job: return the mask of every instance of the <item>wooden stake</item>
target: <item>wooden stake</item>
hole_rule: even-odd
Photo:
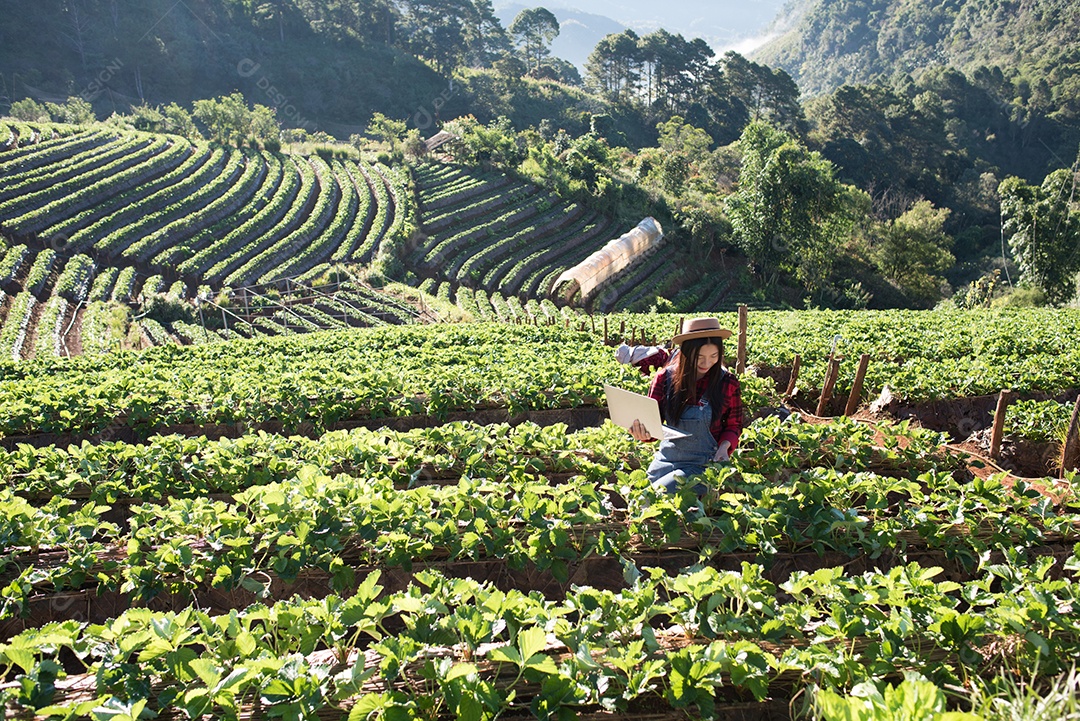
[[[840,362],[839,358],[830,357],[829,364],[823,384],[822,391],[816,411],[815,415],[820,417],[823,416],[826,405],[831,398],[838,374]]]
[[[603,332],[604,344],[607,345],[609,344],[608,317],[605,314],[603,321]]]
[[[864,379],[867,371],[870,358],[869,354],[861,354],[860,361],[844,412],[844,416],[851,416],[856,412],[861,398]]]
[[[589,319],[590,317],[591,331],[594,335],[596,332],[596,327],[595,316],[591,314],[590,313]]]
[[[794,358],[792,366],[791,376],[786,390],[784,396],[790,398],[795,392],[796,386],[801,364],[801,355],[797,354]]]
[[[621,343],[625,340],[626,336],[625,319],[620,322],[620,326],[619,337]]]
[[[990,453],[991,459],[997,459],[999,455],[1009,398],[1011,394],[1010,390],[1005,389],[1000,392],[997,404],[992,432]]]
[[[1064,478],[1065,471],[1080,468],[1080,396],[1078,396],[1075,404],[1062,449],[1062,453],[1060,461],[1060,477]]]
[[[741,374],[745,373],[746,359],[747,314],[749,310],[745,304],[739,304],[738,309],[739,326],[738,337],[738,349],[736,373]]]

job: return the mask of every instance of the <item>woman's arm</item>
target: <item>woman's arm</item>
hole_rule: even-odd
[[[741,387],[738,379],[733,373],[723,387],[724,399],[724,409],[718,417],[714,417],[710,430],[718,444],[718,449],[713,460],[720,461],[728,460],[730,453],[736,449],[744,422],[744,408],[741,398]]]

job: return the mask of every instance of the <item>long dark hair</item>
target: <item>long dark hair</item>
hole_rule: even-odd
[[[700,402],[694,377],[696,372],[698,357],[703,347],[707,345],[716,345],[719,350],[719,361],[705,374],[706,382],[705,396],[708,398],[714,418],[723,412],[724,395],[722,391],[727,375],[722,368],[724,357],[723,339],[717,335],[687,340],[680,344],[680,348],[676,364],[665,369],[666,379],[665,403],[661,407],[664,423],[677,423],[688,406]]]

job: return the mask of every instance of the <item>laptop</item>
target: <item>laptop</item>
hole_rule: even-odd
[[[668,440],[686,437],[690,435],[662,423],[657,401],[650,397],[605,384],[605,391],[610,417],[613,423],[629,430],[635,420],[640,420],[653,438]]]

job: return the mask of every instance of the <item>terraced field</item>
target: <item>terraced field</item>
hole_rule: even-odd
[[[411,244],[410,266],[426,290],[458,305],[465,311],[484,319],[546,321],[550,314],[531,312],[534,304],[548,297],[557,276],[630,228],[509,177],[446,164],[424,164],[414,170],[421,233]],[[586,309],[590,312],[646,311],[659,296],[673,300],[677,308],[702,312],[734,311],[739,304],[767,307],[737,286],[727,273],[701,275],[701,269],[689,267],[675,245],[667,244],[640,260],[602,287]],[[523,315],[513,312],[515,297],[525,311]]]
[[[188,343],[246,335],[291,332],[411,320],[417,314],[406,304],[357,285],[327,297],[294,304],[292,297],[273,303],[275,311],[237,321],[224,311],[208,332],[196,320],[195,296],[229,305],[219,294],[224,289],[271,283],[287,278],[305,281],[318,277],[333,263],[369,263],[386,240],[402,232],[412,212],[405,168],[390,169],[355,160],[308,157],[220,147],[173,136],[71,126],[37,126],[4,121],[0,132],[0,356],[14,359],[108,350],[123,345]],[[156,296],[188,306],[180,318],[162,323],[142,317],[131,332],[125,330],[117,304],[142,308]],[[213,303],[205,312],[217,314],[220,308]]]
[[[0,355],[15,358],[103,351],[115,348],[281,333],[377,323],[405,312],[393,298],[364,303],[339,299],[295,304],[289,299],[263,315],[237,314],[228,290],[257,285],[244,298],[288,279],[304,283],[319,277],[333,265],[369,266],[379,255],[401,258],[424,290],[478,318],[539,323],[587,311],[647,310],[659,295],[670,296],[688,284],[686,268],[671,243],[633,265],[599,291],[586,309],[555,308],[549,297],[554,278],[630,228],[509,176],[440,163],[391,168],[354,159],[281,154],[98,126],[33,125],[3,121],[0,140]],[[680,306],[709,310],[732,306],[731,284],[706,279],[682,289]],[[158,296],[181,304],[180,317],[145,317],[147,308]],[[126,330],[119,306],[129,306],[137,328]],[[209,302],[198,321],[196,296]],[[200,333],[208,313],[217,320]]]
[[[409,263],[415,274],[429,282],[427,287],[479,317],[505,317],[502,307],[514,297],[523,304],[548,298],[554,280],[562,271],[579,263],[610,240],[629,230],[608,218],[521,181],[496,173],[481,173],[471,169],[445,164],[423,164],[414,171],[422,235],[413,243]],[[590,309],[601,311],[628,307],[629,295],[651,298],[666,280],[676,261],[672,248],[666,247],[634,266],[599,296]],[[527,318],[538,317],[525,310]]]

